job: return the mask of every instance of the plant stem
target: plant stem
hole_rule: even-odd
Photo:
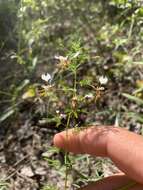
[[[68,152],[65,152],[65,159],[64,157],[65,161],[66,168],[65,177],[65,185],[64,190],[67,190],[68,174],[69,169],[68,160]],[[74,74],[74,78],[73,91],[74,89],[73,94],[73,98],[75,96],[76,98],[77,92],[77,73],[75,70]],[[66,126],[66,137],[68,140],[68,131],[70,123],[71,116],[73,112],[73,110],[69,113]]]
[[[68,158],[68,153],[66,150],[65,155],[65,159],[64,157],[65,161],[66,168],[65,175],[65,185],[64,190],[67,190],[68,174],[68,160],[67,162]],[[66,127],[66,137],[68,140],[68,131],[70,123],[70,120],[72,112],[70,112],[68,116]]]
[[[74,75],[74,96],[76,96],[77,86],[77,74],[75,70]]]

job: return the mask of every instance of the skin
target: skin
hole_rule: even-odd
[[[132,187],[128,187],[128,190],[143,190],[143,137],[132,132],[130,132],[125,129],[119,128],[112,126],[94,126],[80,131],[75,133],[75,130],[71,130],[65,131],[55,135],[54,140],[54,144],[58,147],[70,152],[77,154],[89,154],[94,156],[109,157],[123,173],[108,177],[103,179],[98,182],[90,184],[80,190],[117,190],[124,186],[131,183],[136,183]]]

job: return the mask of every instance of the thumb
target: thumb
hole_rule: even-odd
[[[55,146],[56,146],[70,152],[77,153],[85,153],[98,156],[107,156],[107,150],[106,152],[107,146],[106,148],[107,144],[108,134],[112,127],[98,126],[100,127],[94,126],[81,130],[77,131],[74,129],[68,130],[55,135],[54,140],[54,142]]]

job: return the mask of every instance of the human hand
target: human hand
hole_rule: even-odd
[[[90,184],[82,189],[83,190],[117,190],[129,184],[128,190],[143,190],[143,150],[142,152],[143,146],[143,137],[136,134],[128,131],[124,129],[110,126],[94,126],[77,132],[73,129],[74,130],[65,131],[55,135],[54,140],[54,144],[58,147],[70,152],[78,154],[79,153],[83,154],[85,153],[98,156],[107,157],[111,158],[118,168],[124,172],[104,179],[98,182]]]

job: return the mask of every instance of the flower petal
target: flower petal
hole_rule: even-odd
[[[102,76],[100,78],[99,76],[99,81],[101,85],[103,85],[107,84],[108,80],[109,79],[105,76],[106,77]]]
[[[43,74],[41,75],[41,79],[47,82],[49,82],[52,78],[50,74],[48,72],[47,74]]]

